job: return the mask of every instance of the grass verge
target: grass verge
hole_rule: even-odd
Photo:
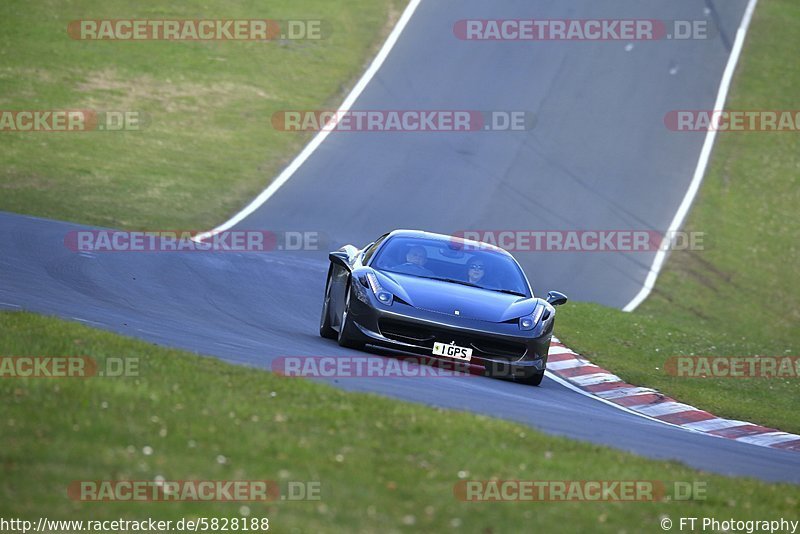
[[[800,498],[798,487],[709,475],[671,462],[647,460],[611,449],[544,435],[524,426],[485,417],[416,405],[364,394],[354,394],[301,379],[291,379],[118,336],[65,321],[23,313],[0,313],[1,355],[84,355],[95,359],[102,370],[108,358],[138,359],[138,376],[79,378],[0,378],[0,426],[4,437],[0,457],[0,517],[114,520],[152,517],[161,520],[200,517],[268,517],[274,530],[383,532],[409,530],[517,531],[527,525],[560,530],[567,520],[574,531],[614,531],[658,530],[661,517],[711,517],[744,519],[793,518]],[[320,501],[255,503],[127,502],[100,503],[69,500],[65,489],[74,480],[154,480],[160,476],[168,480],[232,480],[319,481]],[[613,503],[593,502],[462,502],[454,497],[453,488],[457,481],[493,479],[555,480],[649,480],[706,483],[705,500]]]
[[[4,132],[0,150],[0,210],[116,228],[202,230],[225,219],[258,194],[309,138],[308,134],[277,131],[270,123],[276,110],[336,108],[385,38],[407,2],[403,0],[351,0],[347,2],[274,0],[269,2],[208,0],[200,6],[155,3],[149,6],[127,0],[85,1],[78,6],[12,1],[0,3],[0,109],[14,110],[92,109],[102,111],[138,111],[147,119],[139,131],[104,132]],[[324,39],[258,42],[236,41],[84,41],[70,39],[66,28],[71,19],[156,19],[321,19]]]

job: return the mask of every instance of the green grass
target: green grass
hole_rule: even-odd
[[[266,515],[281,530],[446,530],[458,525],[471,531],[517,531],[526,526],[608,531],[657,530],[660,515],[759,518],[794,517],[800,496],[796,487],[706,475],[673,463],[649,461],[606,448],[545,436],[520,425],[468,414],[442,411],[272,375],[29,314],[0,314],[1,353],[142,358],[140,378],[0,380],[3,446],[0,450],[0,516],[116,519],[152,516],[160,519],[239,514],[240,504],[78,503],[65,498],[66,484],[80,479],[238,479],[317,480],[322,483],[322,501],[249,505],[252,517]],[[202,8],[148,7],[116,1],[66,8],[63,4],[7,2],[0,6],[0,101],[3,109],[91,108],[144,111],[150,120],[142,132],[67,134],[5,134],[0,148],[0,209],[92,224],[129,228],[205,228],[226,218],[263,188],[309,137],[272,131],[268,120],[275,109],[336,106],[384,35],[389,11],[397,15],[403,1],[354,0],[345,4],[304,0],[299,16],[296,2],[277,0],[268,4],[209,1]],[[558,335],[576,349],[636,384],[649,385],[724,416],[746,418],[797,432],[797,381],[674,379],[661,372],[667,357],[680,354],[798,354],[797,219],[799,148],[794,134],[720,134],[712,164],[687,226],[707,233],[709,250],[672,255],[652,297],[633,315],[590,305],[566,305],[559,317]],[[228,17],[321,18],[331,22],[333,35],[323,43],[99,43],[72,41],[65,35],[68,20],[119,16],[137,17]],[[708,500],[649,504],[511,503],[461,503],[451,495],[460,473],[468,478],[683,480],[708,482]],[[799,81],[793,54],[799,47],[800,7],[790,1],[761,0],[729,102],[731,108],[797,108],[792,99]]]
[[[148,6],[128,0],[96,1],[65,4],[57,1],[29,2],[15,0],[0,3],[0,109],[15,110],[87,109],[144,112],[147,122],[139,132],[32,133],[3,132],[0,144],[0,209],[69,221],[130,229],[204,229],[225,219],[259,193],[309,138],[309,134],[276,131],[270,123],[273,112],[286,109],[317,109],[337,106],[389,32],[407,0],[350,0],[346,2],[274,0],[268,2],[211,0],[195,5],[152,3]],[[86,18],[226,18],[321,19],[328,38],[317,41],[106,42],[72,40],[67,33],[68,21]]]
[[[109,358],[139,359],[139,375],[117,378],[0,378],[0,427],[3,437],[0,460],[0,517],[76,519],[239,517],[242,503],[103,503],[70,501],[65,489],[74,480],[215,480],[319,481],[320,501],[249,503],[250,517],[268,517],[275,531],[445,531],[518,532],[525,529],[562,530],[566,520],[574,532],[658,531],[660,517],[795,518],[800,498],[798,487],[710,475],[670,462],[648,460],[610,449],[545,435],[524,426],[490,418],[407,403],[371,395],[350,393],[301,379],[291,379],[118,336],[65,321],[23,313],[0,313],[0,355],[84,355],[102,362]],[[650,480],[707,483],[706,500],[614,503],[522,502],[490,503],[461,502],[454,497],[453,486],[460,480],[487,480],[493,478],[534,480]]]
[[[672,252],[651,296],[631,315],[587,303],[567,306],[559,318],[558,335],[570,346],[633,384],[655,387],[675,397],[722,416],[748,420],[800,433],[800,420],[797,416],[800,379],[707,379],[670,377],[664,373],[664,361],[671,355],[749,356],[800,356],[800,249],[797,244],[800,230],[800,139],[796,132],[733,133],[719,133],[710,165],[684,230],[705,232],[706,250]],[[758,4],[727,104],[728,109],[796,110],[800,70],[791,68],[800,45],[800,4],[791,0],[767,0]]]

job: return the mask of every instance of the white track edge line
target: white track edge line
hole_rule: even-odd
[[[621,311],[632,312],[649,296],[655,284],[666,257],[668,245],[671,241],[671,236],[681,227],[699,189],[707,167],[717,133],[715,129],[710,129],[706,135],[691,183],[671,223],[655,257],[641,290]],[[724,108],[730,86],[743,46],[746,35],[758,0],[749,0],[748,4],[737,32],[734,44],[725,69],[722,78],[713,110],[720,110]]]
[[[683,427],[679,425],[655,418],[640,412],[637,412],[626,407],[595,395],[582,389],[568,381],[547,370],[546,369],[545,375],[557,383],[584,396],[588,397],[630,414],[662,424],[682,429],[686,431],[710,436],[719,438],[723,437],[692,429]]]
[[[196,241],[201,241],[217,233],[227,230],[247,217],[262,205],[284,184],[291,178],[296,171],[326,138],[331,130],[320,130],[287,167],[254,199],[244,208],[228,220],[211,230],[199,234],[192,239]],[[400,18],[380,50],[370,65],[338,109],[338,113],[348,111],[380,68],[401,34],[419,4],[422,0],[410,0],[410,1]]]

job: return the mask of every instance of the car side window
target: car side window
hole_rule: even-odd
[[[385,240],[386,236],[382,236],[366,249],[363,256],[362,263],[363,265],[367,265],[377,249],[384,240]]]

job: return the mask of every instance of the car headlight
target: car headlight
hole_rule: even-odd
[[[393,301],[393,294],[381,287],[376,275],[369,271],[366,276],[369,286],[378,301],[386,305],[391,305]]]
[[[529,315],[524,316],[520,317],[519,322],[519,328],[522,330],[531,330],[535,328],[541,318],[544,311],[544,306],[537,304],[537,305],[533,312]]]

